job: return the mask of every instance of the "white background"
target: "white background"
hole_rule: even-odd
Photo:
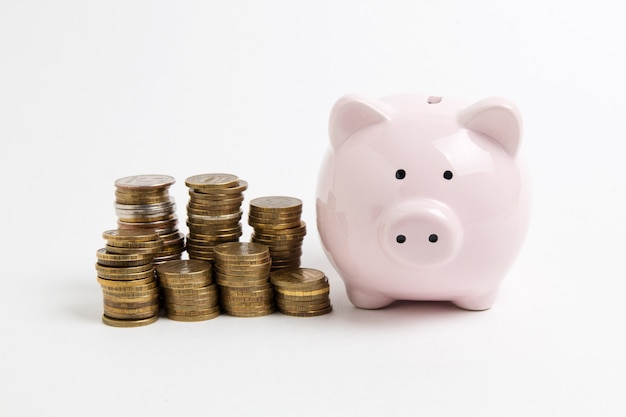
[[[0,4],[0,171],[2,182],[2,220],[0,326],[0,416],[87,415],[261,415],[284,416],[352,415],[489,416],[626,415],[625,273],[626,187],[624,180],[626,97],[623,8],[610,1],[319,1],[299,1],[5,1]],[[524,148],[533,177],[533,221],[524,249],[507,278],[494,308],[484,312],[466,312],[446,303],[399,303],[379,311],[358,310],[349,303],[342,282],[323,255],[315,225],[315,183],[327,139],[327,117],[335,100],[349,91],[378,96],[408,92],[481,98],[493,95],[506,96],[520,106],[525,126]],[[185,219],[186,176],[210,172],[229,172],[249,182],[244,208],[254,196],[287,195],[302,198],[308,228],[302,265],[323,270],[329,276],[334,313],[317,318],[298,319],[277,314],[252,320],[223,316],[202,323],[181,323],[164,319],[144,328],[118,329],[101,324],[102,296],[95,274],[96,250],[105,244],[100,233],[115,226],[114,179],[129,175],[153,173],[172,175],[178,180],[171,190],[177,201],[179,218]]]

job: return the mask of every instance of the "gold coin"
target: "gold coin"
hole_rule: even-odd
[[[202,315],[192,316],[185,316],[172,313],[166,313],[166,317],[171,320],[175,321],[188,322],[193,322],[204,321],[212,319],[219,316],[221,314],[219,310],[215,312]]]
[[[107,253],[106,248],[101,248],[96,252],[98,263],[105,266],[118,267],[127,267],[144,265],[152,262],[154,256],[150,254],[115,254]]]
[[[171,298],[180,298],[184,299],[189,298],[196,298],[200,299],[205,298],[209,298],[218,295],[217,284],[212,284],[205,287],[199,287],[191,289],[175,289],[163,288],[163,292],[166,297]]]
[[[164,246],[163,240],[159,238],[158,240],[149,241],[143,242],[128,242],[116,241],[112,242],[108,241],[106,247],[111,247],[131,249],[156,249],[157,251]]]
[[[110,287],[102,284],[102,290],[103,294],[110,295],[111,297],[128,298],[147,296],[156,296],[159,292],[159,288],[157,283],[155,279],[155,281],[145,284],[137,286],[119,287]]]
[[[250,295],[266,293],[274,293],[274,287],[268,282],[263,283],[255,286],[251,286],[243,288],[236,288],[228,287],[222,288],[221,294],[231,295],[235,296],[240,295]]]
[[[106,251],[106,248],[101,248],[97,250],[96,254],[99,261],[149,261],[153,258],[150,254],[141,254],[137,253],[129,254],[117,254],[111,253]]]
[[[115,192],[115,196],[127,199],[143,198],[166,197],[170,197],[168,188],[141,189],[137,189],[129,188],[128,189],[116,187]]]
[[[236,270],[224,268],[216,267],[215,271],[222,276],[231,277],[268,277],[271,269],[271,265],[269,263],[262,268],[253,269],[247,270],[246,269],[240,270]]]
[[[272,258],[279,257],[294,257],[302,255],[302,245],[290,246],[286,246],[268,245],[270,250],[270,255]]]
[[[226,194],[218,194],[210,193],[210,194],[198,192],[191,190],[188,192],[189,200],[187,206],[186,205],[187,210],[202,210],[211,209],[223,206],[235,206],[240,207],[242,202],[244,201],[244,197],[242,193]]]
[[[116,281],[135,281],[155,276],[154,275],[154,271],[152,269],[144,271],[134,273],[120,274],[109,274],[105,272],[101,271],[97,271],[97,276],[104,279]]]
[[[157,321],[159,317],[158,315],[154,315],[153,317],[149,317],[144,319],[128,320],[111,318],[104,315],[102,317],[102,322],[108,326],[117,327],[136,327],[148,325],[153,323]]]
[[[110,280],[97,277],[97,281],[103,286],[113,288],[131,288],[150,284],[156,281],[153,276],[137,280],[131,281]]]
[[[176,215],[173,215],[173,217],[169,219],[156,221],[142,222],[126,222],[118,219],[117,223],[119,229],[127,229],[150,230],[159,233],[158,230],[165,229],[178,225],[178,219]],[[173,231],[167,233],[174,232]]]
[[[110,313],[104,311],[104,315],[108,316],[108,317],[117,319],[122,320],[139,320],[152,317],[152,316],[160,314],[158,308],[155,312],[151,313],[124,314]]]
[[[188,317],[210,314],[220,311],[220,305],[216,305],[206,308],[189,309],[183,308],[178,308],[178,306],[172,306],[166,309],[168,314],[172,313],[177,315],[186,316],[190,316]],[[186,306],[180,306],[183,307],[188,307]]]
[[[256,312],[249,312],[229,311],[225,311],[228,315],[236,317],[247,318],[260,317],[273,314],[275,311],[274,307],[273,309],[269,309]]]
[[[181,312],[186,311],[185,308],[189,311],[205,310],[211,308],[218,308],[218,310],[220,306],[219,299],[209,300],[190,301],[186,300],[182,301],[177,301],[165,300],[164,304],[165,310],[176,311]]]
[[[159,235],[155,232],[143,230],[129,230],[112,229],[103,232],[102,237],[110,244],[117,244],[119,245],[127,243],[154,242],[159,240]]]
[[[115,275],[124,275],[138,273],[153,270],[153,265],[150,263],[132,267],[111,267],[103,265],[96,263],[95,267],[98,274],[102,273],[110,276]]]
[[[142,318],[149,317],[153,315],[158,314],[160,308],[157,301],[155,304],[147,307],[133,308],[120,308],[112,307],[106,304],[103,304],[103,308],[104,312],[108,317],[119,318]]]
[[[206,301],[211,300],[217,298],[218,294],[217,290],[210,292],[206,292],[202,293],[196,292],[183,293],[182,291],[192,291],[196,289],[208,288],[206,287],[198,287],[200,288],[188,289],[175,289],[163,288],[163,294],[166,299],[174,301],[188,302],[189,301]],[[213,287],[214,285],[213,283],[208,287]]]
[[[156,255],[161,249],[161,245],[153,248],[137,248],[121,247],[113,246],[106,244],[105,249],[108,254],[115,254],[126,255],[139,254],[143,254]]]
[[[299,221],[301,220],[301,212],[298,211],[294,212],[289,212],[285,213],[281,212],[265,212],[253,210],[249,210],[248,216],[261,222],[275,223],[280,222],[291,222],[296,220]]]
[[[218,216],[223,216],[227,215],[231,216],[240,212],[241,212],[241,206],[237,205],[237,206],[226,207],[226,206],[213,209],[193,209],[187,208],[187,214],[188,220],[193,223],[205,221],[206,218],[212,218]]]
[[[209,174],[201,174],[188,177],[185,181],[187,187],[195,189],[203,189],[210,190],[234,187],[238,185],[239,179],[237,176],[231,174],[219,173],[213,173]]]
[[[157,267],[157,274],[165,276],[185,277],[204,276],[209,276],[211,272],[211,264],[207,262],[194,260],[182,260],[178,261],[174,261]]]
[[[289,223],[285,222],[277,223],[262,223],[249,217],[248,224],[256,229],[261,229],[265,231],[270,230],[287,230],[297,228],[300,223],[300,219]]]
[[[277,295],[289,296],[294,297],[313,297],[321,295],[329,295],[329,287],[327,283],[325,286],[320,288],[309,290],[290,290],[282,288],[275,288]]]
[[[225,221],[216,221],[196,222],[186,221],[190,233],[201,235],[209,235],[211,236],[229,234],[241,233],[241,224],[239,219],[233,219]]]
[[[332,307],[332,306],[329,302],[324,305],[314,306],[309,307],[305,306],[298,306],[294,307],[294,306],[287,307],[277,304],[277,308],[280,312],[284,314],[289,313],[295,313],[293,314],[302,313],[307,314],[308,317],[313,313],[324,311]]]
[[[148,194],[144,191],[130,192],[132,193],[122,192],[118,189],[115,193],[114,207],[123,208],[134,208],[137,206],[142,206],[142,207],[155,205],[157,207],[164,205],[170,204],[174,201],[168,190],[160,190],[158,194]]]
[[[186,205],[187,210],[214,210],[223,207],[241,207],[242,202],[244,201],[244,197],[242,193],[238,193],[230,195],[221,195],[201,193],[190,190],[188,194],[189,198],[187,206]]]
[[[160,284],[163,289],[168,288],[166,289],[175,290],[192,289],[201,287],[209,285],[213,282],[211,279],[205,279],[205,280],[192,283],[185,283],[161,281]]]
[[[198,188],[190,187],[190,193],[192,192],[202,194],[209,194],[216,197],[222,198],[226,198],[236,196],[241,194],[248,188],[248,183],[244,180],[239,180],[236,185],[230,187],[224,188],[213,188],[215,189],[207,188]]]
[[[294,234],[274,235],[262,233],[256,231],[251,234],[251,241],[258,243],[265,244],[266,246],[275,245],[301,245],[304,240],[305,234]]]
[[[149,174],[145,175],[139,175],[129,176],[117,179],[114,184],[118,189],[133,190],[146,190],[166,188],[175,183],[175,179],[173,177],[166,175],[160,175]]]
[[[111,295],[107,293],[103,293],[103,300],[105,303],[110,302],[121,304],[129,304],[127,305],[136,304],[153,303],[159,299],[158,292],[150,295],[146,295],[130,297],[120,297]]]
[[[250,203],[250,210],[267,211],[297,211],[302,209],[302,201],[297,198],[285,196],[267,196],[253,199]]]
[[[211,255],[200,253],[188,252],[188,255],[190,259],[194,259],[207,261],[210,262],[214,261],[214,257]]]
[[[271,265],[271,258],[269,254],[263,258],[244,260],[225,260],[221,257],[215,261],[215,266],[219,268],[224,271],[243,272],[262,271],[267,268]]]
[[[302,317],[312,317],[324,315],[329,313],[332,312],[332,305],[330,305],[330,306],[326,308],[321,310],[303,311],[279,311],[283,314],[291,316]]]
[[[302,246],[304,239],[304,235],[288,235],[274,235],[264,234],[253,232],[251,236],[251,241],[263,244],[267,246],[282,247],[287,247]]]
[[[177,231],[172,232],[168,233],[163,233],[158,235],[163,241],[165,246],[166,245],[170,242],[175,241],[184,240],[185,235],[181,232],[177,230]]]
[[[200,307],[205,308],[213,307],[219,305],[219,299],[216,297],[211,298],[195,299],[182,299],[178,298],[166,297],[164,300],[166,306],[172,304],[170,305],[189,306],[196,306]]]
[[[246,288],[254,286],[259,286],[264,284],[268,282],[266,278],[264,279],[231,280],[220,277],[217,277],[216,281],[219,286],[223,289],[227,287],[230,288]]]
[[[130,215],[121,213],[117,213],[118,221],[131,224],[135,223],[151,223],[170,220],[176,217],[176,215],[171,213],[162,214],[154,215],[146,216],[148,215]]]
[[[261,237],[265,237],[273,239],[278,238],[282,236],[298,236],[298,237],[306,235],[306,224],[304,221],[300,221],[300,225],[296,227],[286,229],[266,228],[259,227],[255,228],[254,233]]]
[[[310,268],[293,268],[295,269],[277,271],[270,273],[270,279],[273,285],[277,288],[291,290],[300,290],[309,289],[319,284],[327,282],[327,278],[323,272],[319,270]]]
[[[252,242],[233,242],[229,243],[225,243],[215,246],[215,253],[218,258],[225,261],[234,260],[239,260],[266,259],[269,255],[269,250],[267,246]]]
[[[143,301],[131,301],[128,299],[119,299],[107,297],[103,297],[103,304],[110,307],[121,309],[132,309],[153,307],[158,305],[159,301],[157,297],[147,298]]]

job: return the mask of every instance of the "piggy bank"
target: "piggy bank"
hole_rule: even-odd
[[[396,300],[430,300],[449,301],[466,310],[484,310],[490,308],[496,299],[502,281],[513,264],[523,244],[530,219],[529,187],[520,152],[522,129],[520,113],[513,103],[504,98],[495,97],[469,103],[459,98],[415,95],[399,95],[379,99],[350,93],[340,98],[332,108],[329,124],[330,145],[321,165],[316,192],[317,227],[324,252],[343,280],[351,303],[360,308],[375,309],[384,307]]]

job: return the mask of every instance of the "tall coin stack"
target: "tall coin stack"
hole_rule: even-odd
[[[200,321],[207,320],[217,317],[220,313],[217,285],[213,281],[210,262],[198,260],[176,260],[159,265],[156,269],[164,300],[166,315],[169,319],[180,321]]]
[[[248,183],[231,174],[213,173],[196,175],[187,178],[185,183],[189,189],[190,198],[187,207],[187,224],[189,231],[187,238],[187,251],[190,259],[196,259],[214,262],[214,247],[222,243],[231,242],[237,242],[242,234],[241,216],[242,218],[241,204],[243,200],[243,193],[247,188]]]
[[[179,232],[175,201],[169,194],[169,187],[176,181],[173,177],[165,175],[137,175],[121,178],[115,181],[115,208],[118,219],[118,228],[125,230],[135,230],[156,232],[163,241],[163,246],[160,252],[154,257],[154,263],[157,265],[167,261],[180,259],[185,248],[184,235]]]
[[[255,317],[267,315],[274,312],[273,288],[269,281],[269,276],[271,265],[271,260],[268,248],[263,245],[251,242],[232,242],[221,244],[215,247],[215,262],[216,280],[220,288],[220,301],[222,309],[229,315],[240,317]]]
[[[302,201],[296,198],[281,196],[267,196],[253,199],[250,203],[250,207],[248,215],[248,224],[254,228],[251,238],[252,242],[260,243],[269,247],[272,264],[272,270],[296,268],[301,265],[302,245],[306,230],[305,222],[301,221],[302,207]]]
[[[271,272],[270,278],[275,290],[275,300],[279,311],[284,314],[293,316],[306,317],[318,316],[332,312],[332,307],[329,295],[329,285],[328,280],[324,273],[318,270],[309,268],[296,268],[294,269],[285,269]]]
[[[159,289],[155,277],[153,259],[163,246],[163,241],[156,233],[142,230],[108,230],[103,233],[103,238],[107,241],[106,247],[98,250],[96,267],[98,283],[101,285],[103,293],[104,313],[101,319],[105,324],[116,327],[136,327],[153,323],[158,319],[159,311]]]

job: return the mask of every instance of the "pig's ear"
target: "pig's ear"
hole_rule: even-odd
[[[376,99],[356,94],[349,94],[340,98],[335,104],[331,112],[329,123],[329,135],[331,143],[334,149],[338,148],[353,134],[359,130],[370,125],[390,119],[386,112],[386,104]]]
[[[480,101],[462,111],[460,115],[460,122],[464,127],[484,134],[490,137],[500,144],[503,149],[512,156],[515,157],[520,146],[522,134],[522,123],[521,116],[516,106],[507,99],[498,97],[492,97]]]

